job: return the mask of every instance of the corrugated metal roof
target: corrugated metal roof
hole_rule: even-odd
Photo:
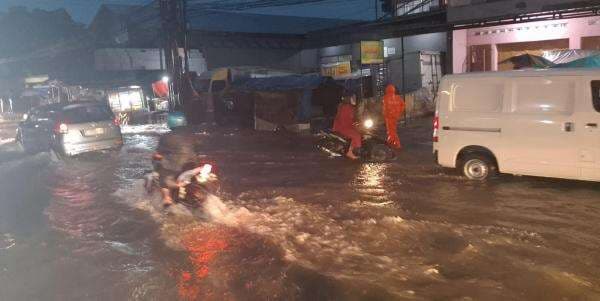
[[[294,75],[274,77],[264,78],[253,78],[240,80],[233,83],[233,86],[237,89],[245,91],[278,91],[295,90],[314,89],[326,81],[331,79],[317,74],[310,74],[306,75]]]
[[[112,12],[119,16],[123,17],[127,17],[131,14],[135,13],[135,11],[142,8],[143,7],[138,5],[118,4],[103,4],[102,6]]]
[[[190,19],[191,28],[198,30],[221,32],[263,33],[272,34],[304,34],[312,31],[346,25],[359,21],[353,20],[318,18],[257,14],[216,11],[202,11],[204,12],[194,14]]]
[[[234,33],[292,34],[304,34],[313,31],[347,25],[354,23],[361,22],[356,20],[338,19],[304,17],[262,14],[212,10],[201,10],[191,5],[188,9],[189,22],[192,29],[215,32]],[[141,14],[158,16],[158,12],[152,13],[158,9],[156,6],[145,6],[117,4],[105,4],[104,7],[123,18],[130,18]],[[158,17],[154,19],[150,18],[146,21],[149,27],[155,27],[160,25]]]

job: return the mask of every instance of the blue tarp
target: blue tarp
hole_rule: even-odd
[[[316,88],[326,81],[329,78],[314,74],[315,75],[295,75],[264,78],[256,78],[244,79],[234,82],[233,85],[234,89],[244,91],[276,91],[299,90],[311,90]]]
[[[591,56],[586,57],[571,62],[555,65],[554,68],[600,68],[600,55],[593,55]]]

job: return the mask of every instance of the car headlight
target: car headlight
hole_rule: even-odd
[[[365,120],[363,124],[366,129],[369,129],[373,128],[374,124],[374,121],[370,118],[369,118]]]

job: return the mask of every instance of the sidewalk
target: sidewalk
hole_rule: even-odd
[[[3,141],[10,139],[14,139],[16,135],[16,130],[18,126],[18,121],[4,122],[0,120],[0,143]]]

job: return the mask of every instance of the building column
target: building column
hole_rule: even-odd
[[[453,64],[454,60],[453,53],[453,32],[449,30],[446,34],[446,51],[445,74],[453,74],[454,72],[454,68]]]
[[[492,44],[491,47],[491,71],[498,71],[498,49],[497,44]]]
[[[569,37],[569,48],[572,49],[581,49],[581,38],[583,38],[579,35],[574,35]]]
[[[452,55],[453,69],[453,73],[463,73],[467,71],[466,65],[467,61],[468,48],[468,41],[467,30],[456,30],[451,33],[453,35],[452,42]]]

